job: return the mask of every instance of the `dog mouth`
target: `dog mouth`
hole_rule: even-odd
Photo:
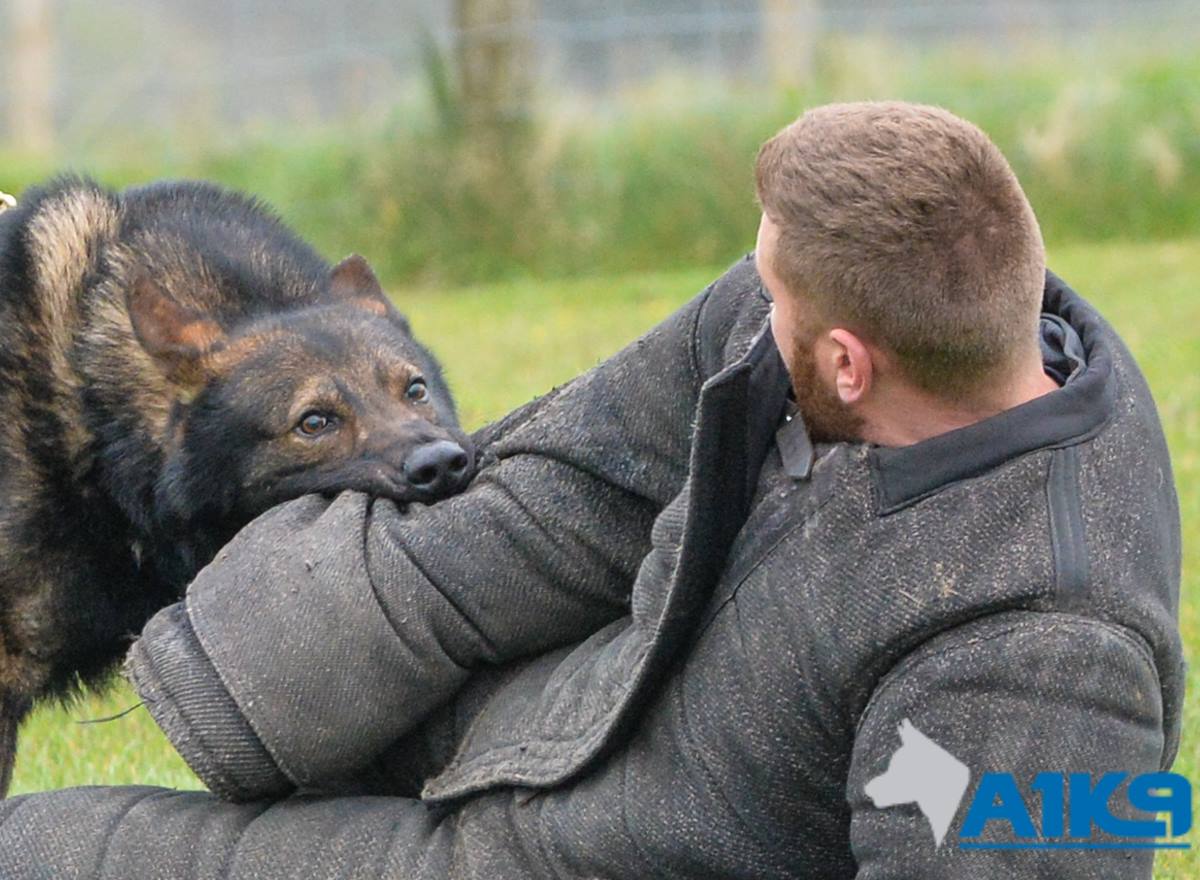
[[[379,460],[351,462],[331,469],[299,471],[264,486],[262,502],[256,506],[264,509],[310,494],[333,496],[345,491],[356,491],[375,497],[385,498],[399,504],[430,503],[458,494],[468,486],[477,471],[474,451],[467,446],[444,440],[418,447],[398,462]]]
[[[429,503],[447,498],[459,493],[466,488],[473,473],[464,473],[461,477],[433,485],[415,484],[401,472],[391,468],[382,468],[376,478],[366,481],[362,486],[355,489],[369,495],[385,498],[400,504],[406,504],[414,502]]]

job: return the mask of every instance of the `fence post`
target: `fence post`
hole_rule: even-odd
[[[8,130],[13,146],[33,152],[52,150],[55,140],[54,109],[54,30],[51,0],[10,0],[10,36],[4,40],[3,53],[8,62],[9,115]]]
[[[792,88],[800,86],[811,75],[818,24],[819,0],[763,0],[762,19],[764,50],[771,82],[775,87]]]
[[[535,0],[456,0],[454,12],[458,36],[457,66],[466,127],[475,135],[504,135],[508,130],[521,127],[529,116],[534,71],[529,26],[533,16]]]

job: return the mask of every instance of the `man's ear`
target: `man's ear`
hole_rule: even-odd
[[[377,277],[363,256],[355,254],[348,257],[332,269],[330,276],[330,294],[334,300],[359,307],[381,317],[388,317],[390,310],[390,305]]]
[[[180,305],[167,295],[158,284],[146,276],[141,276],[127,292],[126,305],[135,337],[170,381],[189,390],[198,390],[205,381],[201,360],[218,343],[224,340],[225,334],[219,324]]]
[[[836,328],[828,332],[827,337],[830,344],[830,355],[834,360],[834,381],[836,391],[843,404],[853,404],[862,399],[870,390],[875,377],[874,373],[875,365],[872,352],[862,340],[848,329]]]

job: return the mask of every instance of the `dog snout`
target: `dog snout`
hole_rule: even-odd
[[[423,496],[430,498],[438,498],[458,491],[465,486],[470,476],[471,460],[463,446],[453,440],[438,440],[417,446],[404,459],[402,470],[406,482]]]

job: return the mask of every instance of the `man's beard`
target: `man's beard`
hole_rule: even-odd
[[[818,378],[811,341],[807,344],[797,341],[792,353],[792,362],[789,368],[796,403],[810,438],[814,442],[860,442],[863,418],[849,410],[835,392],[828,390]]]

